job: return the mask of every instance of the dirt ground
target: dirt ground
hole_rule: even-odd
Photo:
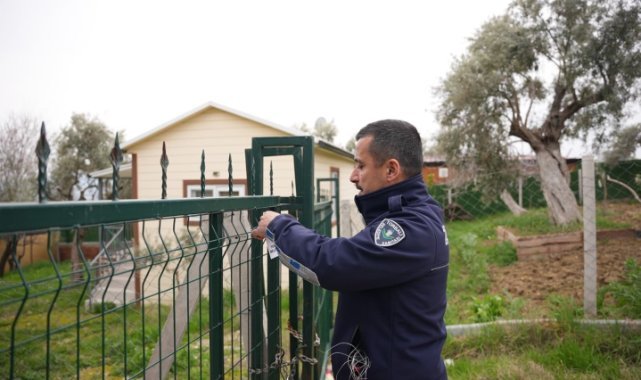
[[[491,266],[490,273],[492,281],[491,292],[498,294],[508,292],[511,296],[522,298],[528,301],[526,308],[534,315],[544,311],[547,297],[553,293],[561,295],[575,297],[578,305],[582,305],[583,293],[583,249],[578,249],[562,253],[552,254],[546,259],[533,259],[526,261],[520,261],[505,267]],[[601,240],[597,241],[597,273],[599,286],[621,279],[624,273],[624,264],[627,259],[634,258],[641,264],[641,237]],[[635,230],[641,231],[641,204],[621,203],[608,203],[605,209],[611,219],[630,223]]]

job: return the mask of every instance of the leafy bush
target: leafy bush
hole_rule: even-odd
[[[488,295],[480,299],[476,299],[475,297],[472,307],[475,318],[475,322],[487,322],[496,320],[498,317],[502,316],[505,310],[505,301],[501,296],[497,295]]]

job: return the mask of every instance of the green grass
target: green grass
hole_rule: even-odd
[[[590,327],[567,328],[561,324],[552,323],[547,325],[523,325],[516,327],[504,328],[496,327],[483,330],[477,334],[453,338],[448,338],[443,353],[444,358],[454,361],[448,368],[448,375],[452,379],[636,379],[641,377],[641,334],[638,330],[630,331],[615,327],[600,328]]]
[[[502,225],[512,230],[522,236],[553,234],[581,231],[583,227],[582,222],[577,222],[562,226],[555,225],[549,222],[549,218],[547,213],[547,209],[533,209],[519,217],[514,217],[508,213],[501,214],[487,218],[486,220],[495,226]],[[631,227],[628,224],[616,222],[609,219],[610,213],[601,209],[597,209],[596,221],[597,229],[614,229]]]
[[[597,302],[599,308],[603,314],[609,317],[623,317],[641,319],[641,263],[633,259],[628,259],[625,264],[625,271],[623,280],[610,283],[600,288]]]
[[[554,295],[548,299],[555,321],[545,324],[538,324],[503,326],[491,326],[476,333],[461,337],[448,337],[442,356],[454,362],[448,369],[448,373],[452,379],[475,379],[492,378],[525,379],[637,379],[641,373],[641,329],[612,325],[599,327],[581,324],[577,321],[582,315],[581,307],[573,300]]]
[[[156,295],[149,298],[143,307],[133,304],[122,307],[111,303],[94,305],[93,310],[85,310],[83,291],[85,283],[75,284],[71,281],[71,266],[68,261],[57,265],[57,274],[50,262],[42,262],[26,267],[23,272],[24,280],[17,271],[0,278],[0,372],[0,379],[8,378],[11,364],[10,357],[11,341],[15,343],[13,370],[22,379],[42,379],[47,371],[52,379],[76,378],[77,371],[81,378],[101,378],[104,372],[105,378],[121,378],[135,375],[139,376],[148,363],[168,314],[171,310],[170,306],[156,304]],[[210,352],[209,299],[203,298],[198,304],[190,319],[188,331],[178,346],[176,363],[170,370],[170,378],[209,378]],[[241,347],[240,316],[236,309],[236,301],[232,290],[225,289],[223,293],[223,321],[224,351],[223,362],[226,378],[248,378],[247,352]],[[281,296],[281,339],[288,358],[289,334],[287,327],[289,316],[289,297],[286,291]],[[303,304],[302,291],[299,290],[299,311]],[[298,330],[302,332],[302,324],[299,320]],[[26,301],[21,311],[22,300]]]
[[[71,267],[69,262],[57,264],[58,274],[50,262],[43,262],[26,267],[23,272],[24,280],[17,271],[0,278],[0,366],[0,379],[9,378],[11,343],[15,344],[14,352],[13,373],[18,374],[21,379],[42,379],[47,371],[53,379],[75,378],[78,370],[81,378],[101,378],[104,371],[106,378],[120,378],[140,373],[148,363],[171,307],[155,303],[155,296],[148,300],[143,307],[133,304],[123,307],[112,304],[96,305],[90,310],[85,310],[84,283],[76,284],[71,282]],[[178,378],[209,376],[210,349],[209,300],[204,297],[198,304],[190,320],[188,331],[178,345],[177,359],[169,374]],[[236,310],[234,295],[229,289],[223,292],[223,331],[225,343],[224,367],[228,377],[247,378],[247,363],[242,358],[246,353],[241,351],[240,334],[240,317]]]
[[[516,250],[513,245],[509,242],[492,242],[485,245],[481,245],[478,249],[479,253],[484,255],[487,257],[488,263],[497,265],[502,266],[507,266],[517,261],[517,257]]]

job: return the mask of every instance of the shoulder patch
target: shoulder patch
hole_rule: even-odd
[[[386,247],[392,246],[402,241],[405,237],[405,233],[401,226],[396,222],[390,219],[383,219],[377,227],[374,236],[375,243],[377,246]]]

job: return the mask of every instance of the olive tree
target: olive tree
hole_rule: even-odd
[[[628,126],[619,130],[614,134],[612,142],[608,149],[604,153],[604,159],[607,164],[612,165],[622,160],[628,159],[634,156],[635,151],[639,148],[641,148],[641,124],[636,124],[634,125]]]
[[[510,161],[508,145],[515,140],[525,142],[534,152],[538,165],[542,188],[551,219],[556,224],[566,224],[581,219],[580,209],[569,185],[569,170],[560,152],[563,138],[586,138],[591,135],[603,135],[610,128],[615,128],[624,116],[625,106],[637,98],[641,71],[641,49],[640,0],[619,1],[581,0],[515,0],[503,16],[493,18],[482,26],[471,42],[466,53],[458,59],[437,90],[441,102],[437,114],[443,128],[440,139],[448,148],[446,156],[461,155],[461,162],[473,165],[489,174],[505,175],[495,169]]]
[[[110,167],[110,152],[114,139],[114,133],[97,118],[84,114],[72,114],[70,125],[63,127],[54,143],[55,153],[51,175],[52,186],[55,198],[69,200],[86,200],[89,193],[97,188],[96,184],[88,178],[88,174],[96,170]]]
[[[316,137],[320,138],[329,142],[333,142],[337,134],[337,128],[333,119],[331,121],[327,121],[327,119],[321,116],[315,121],[314,130],[310,130],[306,123],[300,123],[293,126],[306,134],[310,134]]]
[[[325,140],[329,142],[333,142],[337,134],[337,128],[333,119],[329,121],[323,117],[319,117],[315,123],[314,131],[314,135]]]
[[[35,151],[36,143],[39,135],[38,128],[38,123],[35,118],[25,114],[11,114],[0,125],[0,166],[1,170],[0,181],[0,202],[23,202],[36,200],[37,182],[37,160]],[[5,266],[11,271],[15,266],[14,255],[17,248],[18,240],[8,236],[3,236],[4,248],[0,254],[0,278],[4,275]]]
[[[37,160],[35,149],[39,134],[38,121],[31,116],[11,114],[0,126],[0,167],[2,171],[0,178],[0,202],[9,202],[32,201],[36,200],[37,170]]]

